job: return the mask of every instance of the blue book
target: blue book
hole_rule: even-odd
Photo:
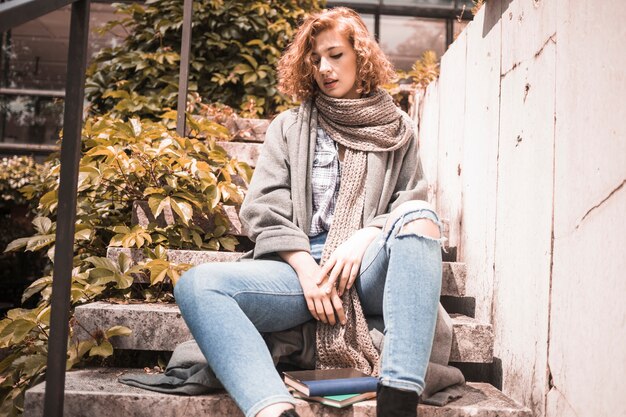
[[[342,369],[315,370],[284,372],[284,380],[287,385],[310,397],[315,397],[375,392],[378,384],[378,378],[370,376],[355,369],[351,368],[346,368]]]

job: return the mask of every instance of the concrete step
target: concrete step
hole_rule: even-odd
[[[265,134],[270,123],[270,120],[266,119],[235,118],[226,123],[226,126],[231,133],[234,141],[253,142],[262,143],[265,139]]]
[[[169,261],[179,263],[184,263],[195,265],[212,262],[227,262],[236,261],[243,254],[239,252],[205,251],[183,250],[177,250],[167,249],[166,253]],[[442,290],[441,295],[446,296],[461,297],[466,296],[465,288],[466,278],[466,269],[464,263],[452,262],[443,262],[442,285]],[[120,254],[124,253],[132,259],[136,263],[143,261],[146,258],[142,249],[137,249],[113,247],[109,247],[107,251],[107,257],[116,261]],[[137,277],[135,282],[145,282],[141,277]]]
[[[270,123],[270,119],[255,119],[239,117],[238,116],[222,114],[213,116],[207,115],[203,116],[195,115],[191,116],[197,121],[206,119],[214,121],[224,126],[229,130],[232,141],[253,142],[260,143],[264,142],[267,129]]]
[[[164,227],[174,224],[178,215],[174,213],[170,206],[166,206],[162,211],[157,218],[154,217],[147,201],[137,200],[133,202],[131,221],[132,225],[139,225],[145,228],[151,223],[156,223],[160,227]],[[228,219],[230,224],[226,233],[238,236],[243,236],[242,226],[238,214],[238,208],[234,206],[229,206],[223,205],[221,211]],[[211,215],[205,216],[201,216],[194,213],[194,217],[191,220],[191,222],[206,231],[210,230],[214,230],[215,226]]]
[[[217,144],[225,149],[229,156],[238,160],[241,162],[245,162],[252,167],[255,167],[262,147],[262,143],[238,142],[222,141],[218,141]]]
[[[146,417],[184,417],[194,415],[200,415],[210,417],[242,417],[243,415],[229,396],[225,393],[197,396],[184,396],[163,394],[127,386],[116,381],[122,374],[138,372],[138,370],[120,369],[111,368],[81,370],[68,372],[66,378],[64,412],[64,417],[114,417],[123,416]],[[464,388],[464,396],[442,407],[434,407],[421,404],[418,408],[420,417],[532,417],[530,410],[521,406],[490,385],[483,383],[468,383]],[[375,400],[365,401],[343,409],[336,409],[315,403],[298,400],[296,405],[298,413],[303,417],[323,416],[328,417],[375,417]],[[43,417],[43,409],[45,382],[26,391],[24,417]]]
[[[75,307],[75,318],[82,326],[92,332],[98,328],[105,329],[117,325],[125,326],[133,330],[131,335],[123,337],[113,337],[111,342],[115,348],[120,349],[162,351],[172,351],[176,345],[184,341],[193,339],[176,304],[153,303],[117,304],[101,301]],[[493,361],[493,345],[494,335],[490,324],[481,323],[475,319],[459,315],[451,315],[454,334],[450,361],[456,362],[489,363]],[[76,335],[80,340],[89,337],[80,326],[75,326]]]

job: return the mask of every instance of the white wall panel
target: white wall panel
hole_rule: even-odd
[[[556,83],[557,104],[554,261],[549,362],[554,385],[548,396],[548,416],[626,416],[626,404],[624,400],[623,377],[626,373],[626,219],[626,124],[626,107],[626,56],[624,49],[626,26],[616,13],[623,8],[623,1],[577,2],[560,0],[558,4],[557,28],[558,32]]]
[[[476,317],[487,322],[491,322],[491,305],[493,289],[497,169],[500,99],[500,64],[501,30],[499,19],[499,8],[492,7],[483,7],[466,29],[467,44],[466,84],[462,175],[462,210],[463,218],[459,259],[467,264],[467,294],[476,298]]]
[[[461,212],[462,203],[461,194],[462,183],[461,179],[462,165],[463,129],[465,106],[465,77],[466,55],[466,32],[463,32],[451,46],[441,60],[441,72],[439,80],[439,138],[438,145],[439,151],[437,197],[437,209],[440,216],[447,226],[449,239],[447,243],[451,248],[460,246]]]
[[[439,95],[438,81],[433,81],[427,88],[419,107],[419,142],[420,154],[425,176],[428,181],[428,189],[429,201],[436,206],[435,197],[436,197],[438,157],[439,109],[439,103],[438,99]]]
[[[537,416],[542,415],[546,384],[548,316],[550,278],[553,184],[554,113],[555,99],[554,95],[556,47],[551,43],[536,59],[519,65],[502,78],[501,94],[496,233],[494,303],[495,356],[502,358],[503,376],[503,391],[532,408]]]
[[[541,50],[547,45],[555,42],[557,2],[553,0],[517,0],[513,1],[507,0],[501,0],[497,3],[502,3],[502,40],[503,44],[502,53],[502,65],[503,73],[507,72],[523,61],[532,61]]]

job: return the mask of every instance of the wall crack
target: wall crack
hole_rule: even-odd
[[[572,414],[577,417],[581,417],[580,416],[576,411],[572,405],[568,400],[562,391],[560,391],[556,385],[552,385],[549,391],[553,391],[557,392],[562,399],[564,403],[568,406]]]
[[[578,229],[582,223],[593,211],[597,209],[605,203],[615,194],[621,189],[623,188],[626,183],[626,179],[621,182],[621,184],[616,187],[602,200],[600,202],[589,209],[576,224],[575,229]]]
[[[534,55],[532,59],[536,59],[542,54],[546,47],[550,44],[557,44],[557,35],[558,34],[554,33],[547,39],[541,47]],[[519,66],[525,62],[529,61],[531,60],[521,60],[521,61],[514,63],[512,67],[505,72],[501,74],[501,78],[503,78],[513,71]]]
[[[543,52],[546,47],[551,43],[555,44],[556,46],[556,36],[557,36],[556,32],[550,36],[544,43],[537,53],[535,53],[534,58],[538,58]]]

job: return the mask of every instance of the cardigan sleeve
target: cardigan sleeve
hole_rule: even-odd
[[[404,202],[416,200],[422,202],[424,208],[433,210],[431,206],[427,201],[427,182],[424,176],[423,170],[420,158],[416,134],[414,134],[405,150],[394,191],[386,212],[376,216],[365,225],[383,228],[390,212],[392,211]]]
[[[293,202],[291,196],[291,185],[289,156],[286,138],[287,130],[294,125],[295,121],[291,120],[292,112],[288,110],[276,117],[269,125],[264,143],[251,182],[240,211],[240,217],[244,231],[255,244],[253,255],[254,259],[280,251],[288,251],[299,250],[310,251],[310,244],[307,236],[293,221]]]

